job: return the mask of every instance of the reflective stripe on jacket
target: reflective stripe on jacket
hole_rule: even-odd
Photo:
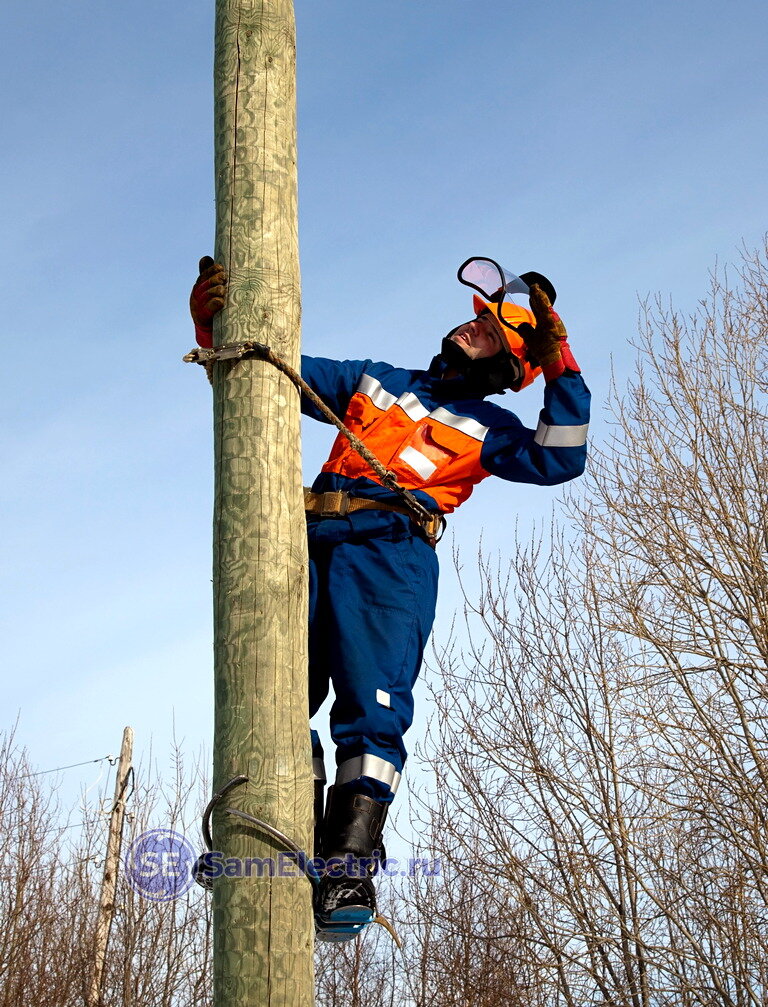
[[[373,361],[338,361],[304,356],[301,374],[312,388],[383,463],[396,474],[401,485],[415,492],[432,509],[450,513],[470,495],[475,485],[490,474],[512,481],[548,485],[564,483],[584,471],[590,394],[579,373],[570,370],[544,386],[544,403],[536,430],[526,427],[513,412],[476,396],[461,377],[443,381],[443,362],[436,357],[428,371],[412,371]],[[392,500],[392,494],[378,483],[374,473],[340,433],[313,490],[346,489],[354,494]],[[302,399],[302,411],[319,419],[323,418],[309,402]]]

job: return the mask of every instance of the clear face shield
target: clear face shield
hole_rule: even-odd
[[[477,291],[487,301],[495,306],[495,315],[502,326],[516,331],[516,326],[504,318],[501,309],[501,304],[506,300],[512,302],[513,294],[530,295],[530,287],[523,279],[507,270],[492,259],[480,257],[472,257],[465,261],[459,268],[457,275],[461,283]]]

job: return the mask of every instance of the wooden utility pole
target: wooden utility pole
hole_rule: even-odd
[[[217,362],[214,367],[215,507],[214,520],[214,610],[215,690],[214,789],[241,773],[250,779],[222,802],[267,821],[309,851],[312,796],[306,669],[307,647],[306,529],[304,520],[300,456],[299,395],[291,382],[268,363],[247,359]],[[299,367],[300,289],[298,254],[295,99],[295,26],[292,0],[217,0],[215,70],[216,259],[228,269],[228,299],[214,330],[215,346],[251,339],[267,344],[295,367]],[[217,1007],[302,1007],[313,1004],[311,885],[298,870],[295,877],[222,877],[214,882],[214,1002]],[[279,859],[280,846],[219,806],[213,817],[214,846],[227,857]]]
[[[107,845],[94,940],[94,966],[87,998],[87,1007],[97,1007],[101,1002],[101,991],[110,931],[115,909],[115,895],[118,872],[129,773],[132,767],[133,729],[127,725],[124,729],[116,776],[114,797],[110,814]]]

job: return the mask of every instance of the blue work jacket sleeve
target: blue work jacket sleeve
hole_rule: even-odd
[[[301,375],[310,387],[337,416],[343,419],[352,396],[357,388],[364,370],[371,361],[337,361],[325,358],[301,355]],[[301,413],[323,422],[330,422],[303,393],[301,399]]]
[[[511,481],[547,485],[563,483],[582,474],[585,466],[587,451],[587,434],[591,395],[580,374],[573,371],[566,371],[563,375],[545,385],[544,406],[541,410],[537,430],[529,429],[511,412],[506,412],[506,418],[492,425],[484,441],[480,459],[483,467],[492,474]]]

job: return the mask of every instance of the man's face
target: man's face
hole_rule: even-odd
[[[479,359],[493,356],[504,347],[497,327],[488,313],[484,314],[461,325],[451,335],[451,341],[461,347],[470,359]]]

